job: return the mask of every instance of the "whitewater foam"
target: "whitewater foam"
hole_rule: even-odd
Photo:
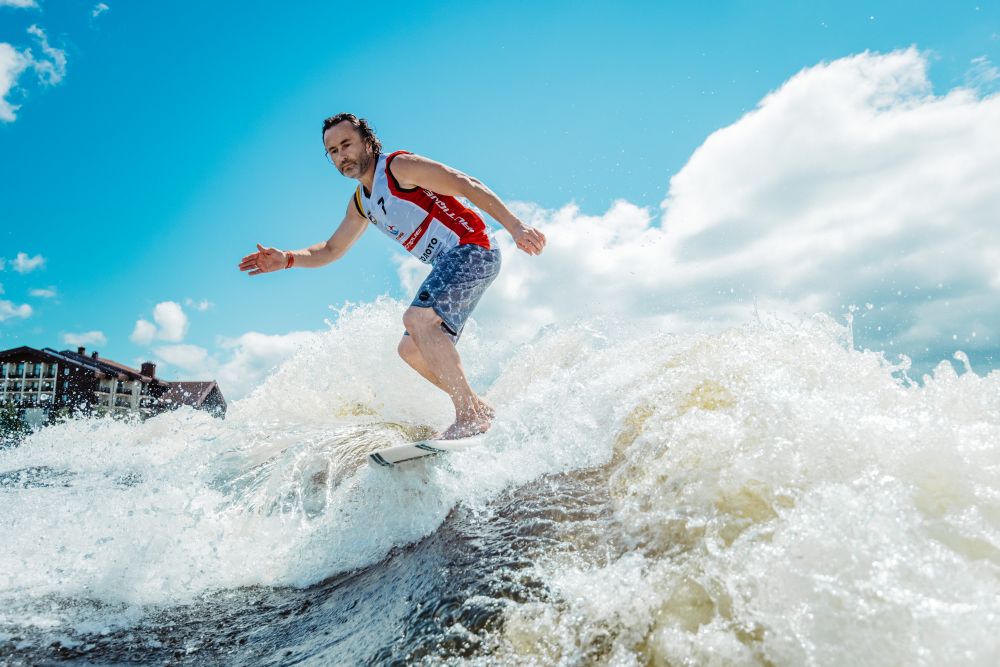
[[[878,353],[853,349],[849,329],[823,316],[795,322],[764,317],[717,335],[669,335],[650,324],[595,321],[548,329],[518,347],[481,339],[472,328],[462,343],[473,383],[498,407],[499,418],[480,448],[389,472],[363,465],[365,452],[421,437],[450,422],[450,406],[394,355],[403,304],[386,299],[349,309],[220,421],[187,408],[139,423],[81,419],[46,429],[0,455],[2,479],[0,597],[6,604],[0,624],[92,627],[137,623],[148,610],[191,602],[217,591],[249,586],[307,586],[373,563],[435,531],[459,503],[486,518],[497,494],[552,474],[591,469],[606,490],[611,522],[554,516],[562,541],[538,557],[532,573],[549,591],[545,598],[507,604],[503,631],[488,641],[499,657],[513,663],[818,663],[991,662],[1000,652],[993,628],[1000,613],[1000,455],[1000,373],[982,377],[945,362],[919,386]]]

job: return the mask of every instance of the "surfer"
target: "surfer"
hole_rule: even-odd
[[[458,198],[463,198],[499,222],[511,234],[517,247],[532,256],[541,253],[547,241],[543,233],[519,220],[496,195],[480,181],[453,168],[407,151],[383,152],[380,141],[367,121],[346,112],[324,119],[322,136],[327,159],[345,176],[359,181],[340,225],[328,240],[300,250],[285,251],[257,244],[257,251],[242,258],[239,268],[251,276],[296,267],[320,267],[341,258],[371,224],[377,227],[432,269],[402,317],[405,330],[397,352],[419,374],[449,395],[455,407],[455,422],[439,436],[442,440],[461,438],[488,431],[495,411],[469,387],[456,345],[468,317],[500,270],[501,258],[497,242],[480,214]]]

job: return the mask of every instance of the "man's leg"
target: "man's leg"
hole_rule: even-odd
[[[427,380],[443,391],[450,394],[446,386],[430,369],[411,336],[403,335],[397,349],[399,356],[412,368]],[[480,409],[486,413],[491,418],[495,416],[495,409],[476,394],[476,399]]]
[[[484,404],[473,391],[466,378],[459,354],[452,340],[441,328],[442,320],[432,308],[412,306],[404,312],[403,323],[410,335],[423,363],[410,364],[427,379],[446,392],[452,400],[456,413],[456,422],[441,435],[446,439],[460,438],[486,431],[490,426],[492,419]],[[400,343],[400,355],[404,353],[405,341]],[[410,358],[404,357],[409,363]]]
[[[397,350],[400,357],[423,377],[443,391],[449,393],[445,386],[435,374],[431,371],[416,345],[412,337],[404,335],[399,344]]]

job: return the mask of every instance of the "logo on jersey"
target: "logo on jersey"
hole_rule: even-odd
[[[434,203],[446,216],[463,226],[468,231],[473,234],[476,230],[465,220],[465,218],[450,211],[447,203],[442,200],[432,191],[425,189],[423,191]]]
[[[438,244],[438,238],[432,238],[427,246],[424,250],[419,260],[426,263],[433,255]]]

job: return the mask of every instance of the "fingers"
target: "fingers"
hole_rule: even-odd
[[[257,244],[258,251],[261,253],[265,253],[266,255],[266,250],[261,244],[257,243],[256,246]]]
[[[516,244],[518,248],[531,255],[539,255],[542,251],[546,243],[546,238],[541,232],[533,228],[528,228],[518,240]]]

